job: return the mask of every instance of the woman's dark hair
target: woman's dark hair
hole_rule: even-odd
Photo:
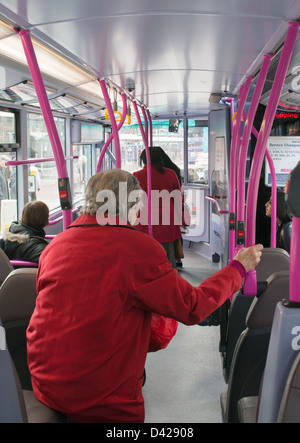
[[[178,178],[180,185],[182,184],[182,178],[180,169],[170,158],[167,154],[161,147],[158,146],[154,148],[156,148],[160,150],[162,157],[164,167],[174,170]]]
[[[279,189],[277,189],[277,218],[283,223],[288,222],[292,220],[288,212],[287,204],[286,203],[285,199],[285,195],[283,191]]]
[[[21,222],[33,228],[38,229],[43,229],[49,222],[49,208],[44,202],[40,201],[33,201],[27,203],[24,207],[22,213]]]
[[[149,148],[151,163],[157,170],[163,173],[164,173],[164,165],[160,147],[149,147]],[[142,166],[142,164],[146,165],[147,163],[146,150],[144,149],[140,156],[140,160]]]

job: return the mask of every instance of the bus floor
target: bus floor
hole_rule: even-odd
[[[220,330],[218,326],[186,326],[179,323],[177,333],[166,349],[148,354],[146,362],[146,382],[143,388],[143,392],[145,403],[145,423],[221,423],[220,394],[227,389],[222,373],[221,360],[219,349]],[[179,271],[180,275],[195,286],[199,284],[206,278],[218,271],[220,267],[209,260],[189,251],[184,251],[185,255],[183,262],[183,268]]]

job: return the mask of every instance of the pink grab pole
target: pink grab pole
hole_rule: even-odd
[[[96,170],[96,173],[100,172],[103,160],[104,157],[108,147],[114,137],[114,133],[111,133],[104,146],[101,151]],[[117,127],[117,131],[119,131],[123,125],[125,121],[127,114],[127,104],[126,95],[123,93],[121,93],[123,106],[122,118]]]
[[[147,165],[147,178],[148,200],[148,232],[150,236],[153,236],[152,221],[151,195],[152,186],[151,181],[151,160],[149,148],[147,139],[144,131],[139,112],[136,102],[136,100],[132,101],[135,112],[140,130],[143,140],[144,146],[145,146]]]
[[[148,117],[149,125],[149,140],[150,146],[153,146],[153,132],[152,121],[149,109],[147,109],[146,112]]]
[[[268,71],[271,59],[271,55],[265,55],[256,85],[249,109],[245,122],[238,162],[237,175],[237,223],[244,232],[245,210],[245,182],[246,164],[250,135],[253,128],[253,123],[262,91]],[[237,245],[237,249],[243,248],[243,244]],[[244,235],[242,237],[244,240]]]
[[[241,125],[241,121],[243,113],[244,108],[250,87],[252,79],[251,77],[248,77],[244,86],[242,85],[240,89],[240,93],[238,110],[236,116],[236,121],[233,130],[231,146],[230,157],[230,219],[229,244],[229,260],[232,260],[235,254],[235,241],[236,237],[235,232],[235,225],[236,203],[236,177],[237,161],[240,145]]]
[[[251,246],[255,244],[255,235],[256,209],[259,181],[263,159],[266,151],[267,141],[271,130],[275,115],[278,102],[286,74],[291,58],[297,36],[300,23],[290,21],[286,38],[278,65],[271,92],[260,130],[252,162],[248,190],[246,212],[246,246]],[[249,294],[256,295],[257,291],[256,272],[251,271],[245,276],[244,286]]]
[[[63,151],[49,102],[35,53],[30,36],[30,30],[16,30],[21,39],[28,65],[36,91],[39,102],[53,151],[58,173],[58,177],[62,179],[63,178],[68,180],[68,175]],[[63,209],[63,225],[65,230],[71,223],[72,221],[72,209]]]
[[[120,144],[117,125],[116,122],[115,116],[111,103],[107,90],[105,79],[100,79],[102,80],[98,80],[100,84],[102,92],[106,105],[110,119],[115,146],[116,164],[116,168],[119,169],[121,168],[121,159],[120,148]]]

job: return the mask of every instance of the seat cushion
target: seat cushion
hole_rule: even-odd
[[[258,396],[250,396],[252,397],[247,397],[241,398],[238,402],[238,411],[239,419],[240,423],[256,423],[257,421],[257,414]]]
[[[62,414],[58,412],[53,410],[37,400],[34,395],[33,391],[24,390],[23,392],[24,396],[27,413],[28,419],[28,423],[65,423],[69,421],[67,417]]]

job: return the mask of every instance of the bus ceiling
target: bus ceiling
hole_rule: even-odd
[[[115,0],[111,2],[84,0],[52,0],[50,9],[47,0],[24,0],[21,7],[18,0],[3,0],[0,5],[0,17],[3,21],[0,27],[0,56],[4,66],[5,88],[29,79],[24,60],[18,58],[20,50],[18,38],[12,27],[29,30],[40,51],[46,48],[48,52],[48,66],[41,68],[47,86],[55,88],[58,94],[66,93],[97,103],[100,107],[105,105],[97,79],[105,78],[112,87],[129,91],[130,95],[149,108],[152,117],[162,118],[204,115],[221,104],[209,102],[213,93],[222,97],[237,97],[240,87],[248,76],[257,75],[265,54],[277,52],[284,41],[289,21],[296,21],[300,15],[300,2],[296,0],[266,0],[238,1],[234,0],[203,2],[192,0],[183,6],[181,1],[174,0],[166,6],[166,2],[142,0],[138,2]],[[282,101],[289,107],[297,100],[298,82],[299,38],[282,92]],[[276,55],[261,100],[265,104],[268,98],[268,87],[272,82],[272,71],[276,65]],[[14,59],[23,65],[17,78],[15,70],[16,64],[9,60],[13,52]],[[72,65],[74,69],[72,75],[57,67],[60,59],[65,68]],[[123,102],[119,96],[118,101],[121,107]]]

